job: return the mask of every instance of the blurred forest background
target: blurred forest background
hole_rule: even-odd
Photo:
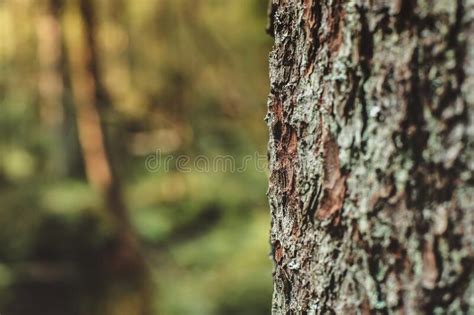
[[[267,130],[263,121],[268,87],[267,58],[272,40],[265,33],[267,0],[0,0],[0,313],[7,315],[76,314],[80,315],[187,314],[269,314],[271,301],[271,265],[268,242],[269,217],[266,200],[267,175],[251,167],[244,172],[180,172],[176,169],[152,172],[145,168],[146,157],[160,149],[163,158],[172,155],[204,156],[230,155],[238,159],[256,152],[266,153]]]

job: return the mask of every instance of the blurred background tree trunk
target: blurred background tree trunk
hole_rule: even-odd
[[[269,30],[276,40],[270,58],[271,91],[269,96],[267,121],[270,129],[270,178],[269,197],[272,215],[271,239],[275,264],[273,314],[466,314],[474,312],[473,247],[474,196],[473,179],[474,52],[473,1],[320,1],[272,0]]]
[[[114,240],[104,252],[101,258],[103,261],[102,270],[106,275],[104,284],[106,297],[101,305],[106,308],[100,312],[106,314],[149,314],[150,310],[149,299],[150,292],[147,265],[139,246],[136,234],[131,225],[126,205],[122,194],[119,175],[114,163],[118,158],[113,156],[110,147],[114,139],[109,139],[105,123],[106,112],[110,105],[110,99],[100,74],[95,11],[94,3],[89,0],[80,0],[79,5],[81,32],[81,40],[77,46],[69,50],[76,119],[80,144],[88,181],[103,197],[107,214],[113,222],[116,229],[116,235]]]
[[[60,176],[79,176],[77,169],[81,169],[75,122],[74,112],[70,95],[70,78],[67,69],[67,63],[60,18],[60,12],[62,5],[62,0],[45,0],[38,3],[39,10],[36,16],[36,29],[39,70],[38,74],[39,115],[44,126],[56,141],[55,151],[50,162],[50,168]]]

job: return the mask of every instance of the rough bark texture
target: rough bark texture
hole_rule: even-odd
[[[269,198],[272,216],[271,242],[274,261],[274,293],[272,311],[277,314],[474,314],[473,246],[474,196],[473,180],[474,102],[474,0],[402,0],[398,1],[274,0],[270,6],[269,31],[276,40],[270,58],[271,91],[269,96],[267,120],[270,130],[269,156],[270,168]]]

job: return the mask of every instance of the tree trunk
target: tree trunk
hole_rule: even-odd
[[[61,176],[77,176],[81,167],[81,163],[77,157],[79,151],[74,123],[74,115],[72,105],[68,94],[70,87],[70,78],[67,69],[63,33],[61,28],[60,13],[62,6],[61,0],[44,0],[37,3],[36,25],[38,66],[38,98],[40,118],[43,126],[47,128],[55,144],[52,149],[53,153],[48,166],[57,174]]]
[[[102,307],[101,314],[108,315],[121,314],[125,311],[135,315],[146,315],[150,313],[151,307],[149,278],[150,274],[146,260],[141,251],[137,236],[131,224],[128,214],[127,206],[123,197],[118,173],[113,164],[113,153],[110,148],[104,121],[104,112],[110,104],[110,100],[100,75],[96,35],[97,31],[95,8],[91,0],[79,0],[79,10],[82,29],[79,44],[69,51],[70,66],[72,73],[72,82],[78,130],[79,141],[82,151],[87,178],[90,183],[103,197],[107,213],[112,220],[116,231],[115,240],[105,249],[101,258],[105,275],[105,294],[109,296],[99,303]]]
[[[473,314],[474,212],[473,158],[474,127],[472,123],[474,115],[474,0],[412,1],[272,0],[269,30],[276,40],[270,58],[271,91],[269,96],[267,121],[270,129],[269,154],[270,165],[269,196],[272,217],[271,240],[274,263],[274,291],[272,311],[277,314]]]

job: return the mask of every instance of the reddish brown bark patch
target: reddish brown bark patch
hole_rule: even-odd
[[[329,218],[342,209],[346,190],[346,176],[341,173],[339,159],[339,150],[337,145],[327,130],[323,134],[323,153],[325,157],[324,160],[324,172],[323,195],[319,207],[315,213],[316,218],[320,220],[324,220]]]
[[[282,262],[283,254],[283,248],[281,245],[280,241],[277,240],[274,245],[274,259],[277,264],[280,264],[281,260]]]

